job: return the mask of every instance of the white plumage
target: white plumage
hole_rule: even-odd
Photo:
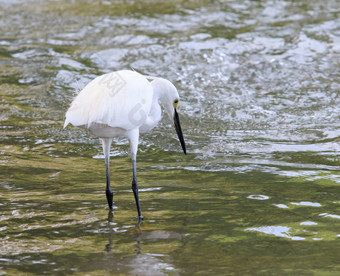
[[[106,166],[106,176],[107,180],[106,193],[109,207],[112,211],[112,193],[110,185],[109,172],[109,153],[113,137],[126,137],[129,139],[131,151],[133,168],[133,177],[132,188],[134,192],[139,218],[142,219],[138,196],[138,190],[136,172],[136,157],[138,145],[139,133],[148,132],[157,125],[161,118],[161,109],[160,104],[164,107],[166,112],[174,122],[178,136],[182,146],[184,153],[186,153],[185,145],[176,109],[178,105],[179,97],[177,90],[173,84],[167,80],[161,78],[151,77],[146,77],[134,71],[124,70],[101,75],[93,80],[76,96],[66,114],[66,118],[64,128],[70,123],[75,126],[86,129],[98,137],[102,140]]]
[[[153,96],[153,89],[151,84],[145,77],[138,73],[126,70],[124,71],[114,72],[103,75],[96,78],[87,85],[75,98],[66,114],[65,128],[69,122],[75,126],[80,126],[91,130],[91,125],[95,123],[129,130],[139,126],[144,122],[135,118],[137,114],[133,114],[134,108],[138,108],[138,111],[144,114],[149,114]]]

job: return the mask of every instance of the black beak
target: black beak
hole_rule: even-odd
[[[174,122],[177,134],[183,150],[184,154],[186,154],[186,149],[185,142],[183,136],[178,115],[176,108],[174,110]]]

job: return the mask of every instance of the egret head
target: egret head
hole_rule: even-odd
[[[159,100],[161,104],[164,108],[166,112],[169,116],[171,121],[173,122],[180,142],[184,153],[186,154],[186,148],[185,143],[182,132],[179,118],[177,110],[179,103],[180,98],[176,88],[170,81],[161,78],[157,78],[152,82],[154,89],[156,89],[159,94]]]

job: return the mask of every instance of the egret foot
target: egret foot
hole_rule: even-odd
[[[144,217],[142,215],[140,218],[139,216],[138,222],[136,226],[139,234],[141,234],[141,228],[140,230],[141,225],[143,222]]]
[[[106,195],[109,208],[112,212],[113,209],[113,192],[109,190],[106,190]]]
[[[136,203],[137,210],[138,214],[138,217],[140,221],[143,220],[143,216],[142,216],[140,204],[139,200],[138,191],[138,185],[136,179],[134,178],[132,182],[132,191],[133,191]]]

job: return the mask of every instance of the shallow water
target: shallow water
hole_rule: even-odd
[[[340,4],[336,1],[95,1],[0,1],[0,60],[1,130],[0,229],[0,275],[32,275],[36,274],[75,275],[131,274],[136,275],[186,275],[265,274],[334,275],[339,273],[340,205],[339,196],[340,172]],[[105,195],[105,168],[100,142],[85,132],[71,127],[62,129],[65,112],[76,92],[99,74],[131,67],[145,74],[165,77],[175,84],[181,94],[180,115],[189,155],[184,156],[168,118],[164,118],[160,126],[141,138],[137,165],[144,222],[138,228],[133,195],[130,190],[131,172],[127,141],[117,139],[111,153],[111,171],[115,208],[113,218],[108,213]]]

